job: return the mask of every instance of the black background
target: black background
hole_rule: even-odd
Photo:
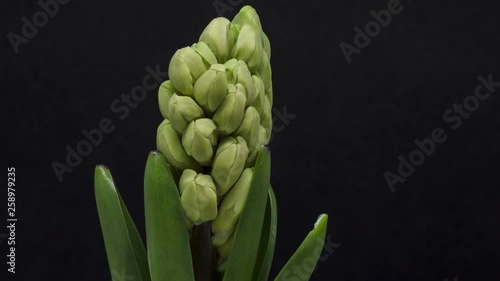
[[[387,0],[371,1],[272,1],[245,1],[223,15],[231,19],[244,2],[255,6],[271,42],[275,109],[297,115],[272,140],[272,182],[278,198],[279,223],[277,247],[271,276],[275,276],[311,228],[317,216],[324,211],[329,214],[328,236],[332,242],[342,244],[324,261],[320,262],[312,280],[362,281],[373,280],[499,280],[500,248],[500,170],[499,153],[500,131],[500,87],[454,132],[441,116],[447,109],[474,93],[480,75],[500,81],[499,55],[500,31],[499,9],[490,1],[470,1],[443,3],[428,0],[402,1],[403,10],[348,64],[339,47],[342,41],[353,45],[354,26],[363,27],[373,19],[369,12],[387,8]],[[144,233],[142,179],[147,153],[155,147],[156,128],[161,120],[155,89],[122,121],[110,110],[110,103],[142,82],[146,67],[160,65],[165,72],[174,50],[196,42],[205,25],[218,14],[211,1],[73,1],[60,7],[60,12],[15,54],[6,36],[9,31],[21,35],[22,17],[30,18],[41,8],[32,1],[10,1],[6,13],[7,29],[3,40],[2,86],[7,112],[4,134],[5,166],[16,166],[17,190],[17,258],[15,278],[7,274],[0,280],[110,280],[93,193],[93,170],[96,164],[103,163],[109,166],[138,228]],[[405,182],[396,184],[396,192],[391,192],[383,175],[386,170],[396,173],[400,153],[406,158],[415,147],[414,140],[428,138],[434,128],[444,128],[448,137]],[[81,164],[59,182],[50,165],[54,160],[64,164],[67,144],[74,148],[84,137],[80,131],[96,129],[101,118],[110,118],[116,126]],[[6,244],[4,239],[0,245],[2,277],[6,270]]]

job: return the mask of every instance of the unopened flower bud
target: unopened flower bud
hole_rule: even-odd
[[[193,96],[193,86],[196,81],[208,68],[204,62],[202,58],[193,48],[189,47],[185,47],[176,51],[171,60],[169,65],[168,74],[172,84],[176,90],[180,91],[183,95]]]
[[[262,39],[263,48],[266,53],[269,60],[270,60],[271,56],[271,47],[270,42],[268,37],[265,33],[261,33],[263,34],[263,41]]]
[[[254,104],[256,97],[257,99],[255,86],[253,81],[252,76],[245,62],[241,60],[232,59],[225,64],[228,83],[236,84],[240,84],[244,87],[247,100],[246,105]]]
[[[256,143],[253,149],[249,151],[249,155],[246,162],[245,167],[253,167],[255,164],[256,158],[259,151],[263,145],[267,145],[268,144],[268,140],[267,133],[264,127],[260,125],[259,128],[259,135]]]
[[[197,174],[197,172],[190,169],[183,170],[183,172],[179,181],[179,188],[181,196],[181,203],[187,217],[193,221],[197,225],[207,221],[210,221],[216,218],[218,213],[217,206],[217,197],[215,185],[209,175]]]
[[[191,157],[187,155],[181,143],[180,137],[177,131],[173,128],[171,123],[168,119],[164,119],[164,120],[159,126],[157,132],[157,148],[166,158],[168,163],[174,167],[180,170],[188,169],[192,169],[197,171],[201,171],[201,166]]]
[[[237,39],[234,47],[232,50],[232,56],[238,60],[242,60],[246,62],[251,73],[256,73],[259,71],[263,58],[264,49],[261,41],[260,34],[253,28],[249,25],[245,24],[241,28]]]
[[[260,124],[265,128],[267,137],[266,138],[268,142],[269,140],[271,135],[272,127],[272,114],[271,110],[272,110],[270,102],[268,98],[267,97],[264,101],[264,109],[261,115],[260,116]]]
[[[189,122],[196,119],[204,117],[204,112],[192,98],[187,96],[178,96],[177,94],[173,94],[169,101],[168,110],[168,118],[171,122],[173,127],[180,133],[182,133],[186,127]]]
[[[232,26],[236,26],[241,27],[246,24],[251,26],[255,30],[259,33],[262,42],[262,46],[264,50],[267,54],[270,59],[271,53],[271,48],[269,40],[267,36],[263,31],[260,19],[255,9],[248,5],[242,8],[234,18],[231,22]]]
[[[206,27],[200,36],[199,41],[204,42],[208,45],[215,55],[218,61],[219,62],[224,63],[229,57],[232,44],[230,43],[235,40],[232,37],[232,33],[230,30],[230,24],[229,20],[223,17],[219,17],[212,20]]]
[[[251,168],[247,168],[242,172],[241,176],[235,184],[222,200],[220,204],[217,218],[213,220],[211,225],[212,231],[212,244],[217,247],[223,245],[229,238],[236,228],[236,225],[246,203],[253,176],[253,171]]]
[[[256,92],[256,97],[253,102],[253,103],[249,105],[254,107],[260,115],[262,113],[266,96],[265,88],[262,79],[257,75],[252,75],[252,78],[255,86]]]
[[[258,72],[262,80],[263,80],[264,86],[266,90],[270,87],[272,79],[272,72],[270,63],[268,55],[265,53],[264,52],[262,63],[260,68]]]
[[[233,234],[221,245],[220,245],[218,249],[219,258],[219,265],[222,265],[222,263],[220,263],[228,258],[231,251],[234,239],[234,234]]]
[[[253,107],[251,106],[246,109],[244,118],[241,124],[238,128],[234,134],[242,137],[246,140],[248,148],[250,151],[254,149],[258,139],[260,131],[260,117],[258,111]]]
[[[232,247],[234,243],[234,234],[230,236],[230,237],[226,242],[219,247],[217,249],[218,255],[218,259],[217,264],[218,262],[217,268],[220,272],[225,270],[227,265],[227,261],[232,249]]]
[[[168,104],[171,97],[174,93],[175,90],[171,84],[170,80],[167,80],[162,83],[159,88],[158,95],[158,100],[161,113],[164,118],[167,118],[168,114]]]
[[[214,149],[218,141],[218,134],[216,125],[211,119],[205,118],[201,118],[190,122],[183,134],[182,140],[182,144],[187,154],[192,157],[202,165],[207,166],[211,164],[213,159]]]
[[[241,123],[243,119],[245,110],[246,98],[245,93],[238,88],[234,85],[228,83],[228,93],[219,107],[213,116],[213,120],[217,126],[220,136],[227,136],[234,132],[238,128]]]
[[[235,16],[231,22],[234,25],[240,26],[240,28],[245,25],[249,25],[250,26],[258,32],[260,37],[261,32],[262,34],[263,32],[262,27],[259,16],[254,8],[248,5],[242,7],[238,13]]]
[[[247,157],[249,152],[247,144],[244,138],[237,136],[236,138],[228,137],[224,139],[220,142],[213,162],[211,175],[217,187],[217,191],[219,196],[225,195],[238,179],[243,171]]]
[[[224,65],[220,64],[213,64],[197,81],[194,86],[194,97],[197,103],[209,114],[213,114],[217,109],[225,98],[227,94],[227,80]]]
[[[194,50],[199,54],[203,61],[207,69],[208,68],[213,64],[217,64],[218,63],[217,59],[212,51],[208,45],[204,42],[197,42],[199,43],[195,43],[191,46],[193,50]]]
[[[273,104],[273,92],[272,81],[269,86],[266,90],[265,93],[265,95],[269,100],[271,108]]]

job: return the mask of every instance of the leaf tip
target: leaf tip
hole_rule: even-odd
[[[314,229],[315,229],[319,228],[317,227],[323,224],[327,224],[326,223],[328,220],[328,215],[325,213],[324,213],[320,215],[319,216],[314,225]]]

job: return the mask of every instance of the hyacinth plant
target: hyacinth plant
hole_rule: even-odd
[[[97,166],[95,172],[95,187],[96,199],[111,275],[114,281],[134,280],[149,281],[171,280],[176,281],[268,281],[276,241],[277,209],[276,200],[270,182],[270,153],[267,147],[272,131],[272,106],[273,100],[270,58],[271,52],[269,40],[263,31],[258,15],[252,7],[244,6],[232,21],[222,17],[213,19],[203,31],[197,43],[180,49],[171,58],[168,71],[169,79],[160,85],[158,97],[159,107],[164,119],[157,129],[157,150],[150,153],[145,167],[144,184],[146,248],[113,181],[110,171],[103,165]],[[309,280],[321,252],[326,232],[327,216],[323,214],[318,219],[310,233],[274,280]]]

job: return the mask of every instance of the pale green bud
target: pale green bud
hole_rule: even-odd
[[[193,94],[193,86],[196,81],[208,68],[204,62],[202,58],[193,48],[189,47],[185,47],[176,51],[172,58],[170,62],[168,71],[168,75],[174,88],[180,92],[185,95],[192,96]]]
[[[227,79],[225,70],[224,65],[220,64],[213,64],[197,81],[194,86],[194,97],[197,103],[209,114],[213,114],[217,109],[225,98],[227,94]]]
[[[273,92],[272,81],[267,89],[266,88],[265,95],[269,100],[271,106],[272,108],[273,102]]]
[[[270,87],[272,79],[272,74],[270,62],[268,55],[265,53],[264,53],[262,62],[261,66],[259,70],[259,75],[263,81],[265,89],[267,90]]]
[[[167,118],[168,114],[168,107],[169,101],[175,90],[171,84],[170,80],[167,80],[162,83],[159,88],[158,95],[158,100],[161,113],[164,118]]]
[[[267,55],[268,59],[272,58],[271,57],[271,47],[270,42],[268,37],[265,33],[261,33],[263,34],[263,38],[262,42],[263,48]]]
[[[215,113],[213,117],[213,120],[217,126],[220,136],[227,136],[234,132],[238,128],[241,123],[243,119],[245,110],[246,98],[245,93],[239,88],[232,84],[228,84],[228,93],[224,99],[224,100]]]
[[[236,84],[240,84],[244,87],[247,100],[246,105],[253,104],[257,98],[255,86],[253,81],[252,76],[245,62],[241,60],[232,59],[225,64],[228,83]]]
[[[254,149],[258,139],[260,131],[260,117],[258,111],[253,107],[251,106],[246,109],[244,118],[241,124],[238,128],[234,134],[242,137],[246,140],[248,148],[250,151]]]
[[[190,122],[183,134],[182,140],[182,144],[187,154],[192,157],[202,165],[207,166],[211,164],[214,152],[214,149],[218,141],[218,132],[215,123],[211,119],[201,118]]]
[[[250,150],[249,155],[247,159],[245,167],[253,167],[255,164],[256,158],[258,153],[260,149],[263,145],[267,145],[269,140],[268,141],[267,133],[264,127],[260,125],[259,128],[259,135],[256,144],[252,150]]]
[[[241,176],[234,186],[222,200],[220,204],[217,218],[212,221],[211,227],[213,235],[212,238],[212,244],[217,247],[225,243],[234,231],[247,200],[248,194],[253,176],[253,170],[250,168],[246,168],[241,174]]]
[[[259,36],[262,36],[259,34],[263,34],[262,26],[260,20],[260,19],[256,11],[253,7],[247,5],[243,7],[242,7],[238,13],[236,14],[231,23],[234,25],[240,26],[240,28],[245,25],[248,25],[258,32]]]
[[[269,39],[263,31],[260,19],[255,9],[247,5],[242,8],[232,21],[232,25],[241,27],[246,24],[251,26],[255,30],[259,33],[260,38],[262,42],[262,46],[270,59],[271,53],[271,49]]]
[[[272,108],[270,102],[268,98],[266,98],[264,104],[264,109],[261,115],[260,124],[265,128],[267,137],[266,138],[268,142],[269,140],[271,135],[272,127],[272,111],[271,113]]]
[[[171,122],[173,127],[180,133],[182,133],[186,127],[189,122],[196,119],[204,117],[204,112],[192,98],[187,96],[178,96],[177,94],[173,94],[169,101],[168,110],[168,118]]]
[[[211,175],[217,187],[217,191],[219,196],[225,195],[238,179],[242,172],[249,152],[247,144],[244,138],[237,136],[236,138],[228,137],[222,140],[219,144],[213,163]]]
[[[239,64],[237,59],[232,58],[224,63],[225,69],[226,69],[227,77],[229,83],[233,83],[233,71],[234,67],[235,67]]]
[[[220,260],[219,261],[219,265],[221,265],[221,262],[225,260],[229,257],[232,247],[234,239],[234,235],[231,235],[225,242],[225,243],[221,245],[217,248]],[[221,267],[218,268],[221,269]]]
[[[210,221],[216,218],[218,213],[217,206],[217,197],[215,185],[209,175],[197,174],[197,172],[190,169],[185,169],[182,174],[179,181],[179,188],[181,196],[181,203],[187,217],[193,221],[197,225],[207,221]]]
[[[233,49],[232,50],[232,57],[246,62],[251,73],[256,73],[259,71],[263,58],[264,51],[260,36],[260,34],[253,28],[249,25],[246,24],[241,27],[237,40]]]
[[[157,132],[157,148],[166,158],[168,163],[174,167],[180,170],[188,169],[192,169],[197,171],[201,171],[201,166],[191,157],[187,155],[181,143],[180,137],[177,131],[173,128],[171,123],[168,119],[164,119],[164,120],[159,126]]]
[[[200,55],[206,67],[209,68],[212,64],[216,64],[218,63],[217,59],[215,55],[207,44],[203,42],[197,42],[199,43],[194,43],[191,47]]]
[[[217,269],[220,271],[224,271],[226,268],[229,255],[231,253],[232,247],[234,243],[234,235],[231,235],[231,237],[224,244],[217,248],[218,256],[218,264]]]
[[[256,97],[254,101],[250,106],[254,106],[258,113],[262,114],[263,109],[266,96],[266,93],[264,85],[262,79],[257,75],[252,75],[252,78],[255,86],[256,92]]]
[[[229,20],[223,17],[219,17],[212,20],[206,27],[200,36],[199,41],[201,42],[205,42],[213,52],[218,61],[222,63],[226,61],[229,57],[232,44],[234,40],[233,36],[234,36],[230,29],[230,24]]]

